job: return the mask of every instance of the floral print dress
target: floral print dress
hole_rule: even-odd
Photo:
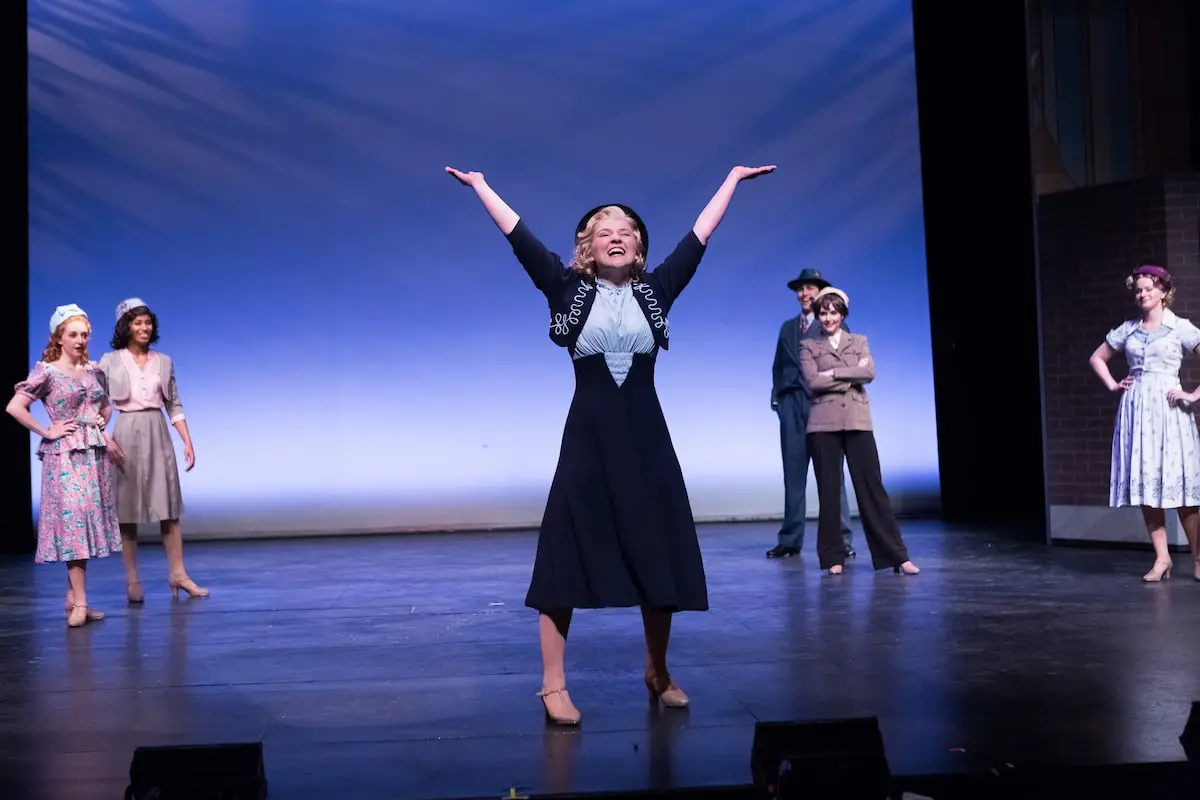
[[[42,401],[51,422],[76,422],[78,426],[74,432],[57,440],[42,440],[37,452],[42,465],[41,500],[35,561],[41,563],[82,560],[106,557],[122,549],[115,499],[113,467],[108,457],[100,409],[106,404],[106,393],[97,378],[98,368],[89,363],[85,376],[75,377],[39,361],[25,380],[17,384],[16,391],[34,400]]]
[[[1167,395],[1171,389],[1181,388],[1180,374],[1183,358],[1195,353],[1200,344],[1200,328],[1166,309],[1160,326],[1153,333],[1142,330],[1140,320],[1132,320],[1109,332],[1106,340],[1113,349],[1124,354],[1134,383],[1121,397],[1113,436],[1110,487],[1110,507],[1141,506],[1162,509],[1200,506],[1200,439],[1195,408],[1182,408],[1168,402]]]

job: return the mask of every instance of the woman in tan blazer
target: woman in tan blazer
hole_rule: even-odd
[[[840,290],[829,286],[819,292],[813,306],[824,335],[803,341],[800,357],[802,372],[814,395],[807,431],[808,448],[812,456],[820,505],[817,548],[820,566],[831,574],[841,574],[846,556],[840,534],[840,500],[844,457],[859,504],[861,519],[875,569],[890,567],[897,573],[916,575],[920,570],[911,562],[883,483],[865,385],[875,378],[875,366],[865,337],[841,329],[849,308],[849,297]]]

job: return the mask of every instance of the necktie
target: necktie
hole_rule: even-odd
[[[801,317],[800,332],[802,337],[806,333],[807,329],[809,323],[806,315],[802,315]]]

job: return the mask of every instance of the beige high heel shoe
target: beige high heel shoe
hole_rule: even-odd
[[[65,609],[67,616],[69,627],[79,627],[88,622],[98,621],[104,619],[105,614],[98,610],[94,610],[88,607],[75,604],[73,600],[73,593],[69,591],[66,598]]]
[[[669,674],[662,676],[657,676],[647,670],[644,681],[648,691],[651,705],[661,703],[664,707],[673,708],[685,708],[689,706],[690,698],[674,683]]]
[[[209,596],[210,592],[207,588],[200,587],[189,577],[185,577],[180,579],[169,579],[169,587],[174,598],[178,598],[178,592],[182,589],[185,593],[191,597],[205,597]]]
[[[573,705],[565,687],[547,690],[543,688],[537,695],[542,698],[546,717],[555,724],[572,726],[580,724],[581,714],[577,708]],[[546,698],[555,697],[558,711],[552,711],[550,702]]]
[[[127,601],[129,605],[143,604],[145,600],[141,582],[139,581],[127,582]]]
[[[80,627],[87,623],[102,620],[104,616],[103,612],[95,611],[85,606],[78,605],[74,605],[68,610],[67,621],[68,627]]]
[[[1156,560],[1152,569],[1142,577],[1144,582],[1161,582],[1169,579],[1173,563],[1171,560]]]

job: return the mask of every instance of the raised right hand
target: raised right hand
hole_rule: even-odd
[[[751,180],[760,176],[774,172],[777,169],[775,165],[753,167],[737,166],[732,169],[730,175],[738,181]]]
[[[485,180],[483,174],[479,172],[469,172],[465,173],[452,167],[447,166],[444,170],[465,186],[474,187]]]
[[[48,429],[44,438],[51,441],[60,439],[75,432],[78,426],[74,421],[54,421]]]

